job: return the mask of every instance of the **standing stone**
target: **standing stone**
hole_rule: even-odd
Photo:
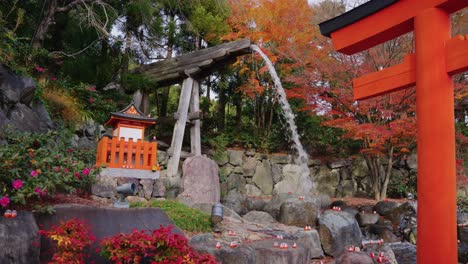
[[[358,224],[354,217],[347,213],[347,212],[327,210],[319,217],[319,232],[323,249],[325,253],[334,257],[337,257],[345,251],[345,248],[351,245],[360,246],[362,242],[362,234]]]
[[[351,173],[353,177],[357,177],[361,178],[366,177],[369,173],[369,171],[365,159],[360,156],[354,160],[352,169],[352,173]]]
[[[296,240],[304,245],[305,247],[310,249],[311,253],[311,258],[322,258],[324,257],[324,253],[320,242],[320,238],[318,233],[316,229],[312,229],[307,231],[301,230],[295,233]]]
[[[229,149],[228,148],[227,153],[229,159],[229,163],[232,165],[237,166],[242,166],[243,160],[244,151],[238,150]]]
[[[336,185],[337,186],[339,182],[339,170],[335,169],[331,170],[326,166],[321,166],[319,171],[316,176],[316,181],[317,187],[316,189],[321,193],[326,194],[330,196],[335,196]]]
[[[316,222],[319,210],[315,203],[305,200],[299,200],[296,198],[290,198],[280,205],[279,223],[280,222],[286,225],[293,225],[301,227],[308,225],[314,226]]]
[[[273,186],[273,181],[271,175],[270,161],[266,160],[261,163],[261,164],[257,165],[256,169],[255,174],[252,180],[262,191],[263,194],[268,194],[266,195],[272,194]]]
[[[22,264],[39,263],[40,247],[40,237],[38,232],[39,230],[35,220],[31,212],[20,211],[15,219],[0,217],[0,263],[11,264]]]
[[[217,164],[212,160],[203,156],[194,156],[186,159],[183,164],[183,175],[182,184],[183,192],[181,195],[183,196],[188,194],[193,202],[198,203],[219,203],[220,199],[220,188],[218,172],[219,169]]]
[[[357,190],[357,185],[355,181],[351,180],[342,180],[338,186],[337,187],[336,193],[336,197],[352,197],[355,193]]]

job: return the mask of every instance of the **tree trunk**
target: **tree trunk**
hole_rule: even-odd
[[[382,199],[386,199],[387,197],[387,191],[388,185],[392,170],[393,166],[393,157],[394,147],[392,146],[389,151],[389,156],[387,168],[385,175],[384,181],[382,185],[380,198]]]
[[[56,20],[54,20],[58,3],[58,0],[48,0],[46,6],[46,10],[45,8],[44,16],[39,25],[32,39],[32,47],[38,49],[38,48],[42,48],[43,42],[46,36],[50,26],[54,24]]]
[[[226,95],[223,87],[220,84],[220,90],[218,96],[218,116],[217,120],[219,131],[224,131],[225,123],[225,109],[227,101]],[[224,82],[224,78],[225,77],[221,76],[221,82]]]
[[[236,109],[236,126],[239,130],[241,128],[242,106],[242,99],[240,95],[235,95],[234,98],[234,102]]]
[[[131,49],[130,49],[132,41],[131,33],[129,29],[127,29],[125,38],[126,40],[125,50],[124,53],[121,65],[121,80],[123,80],[128,72],[130,57]]]

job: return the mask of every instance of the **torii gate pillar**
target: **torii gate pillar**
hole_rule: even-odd
[[[357,100],[369,98],[416,85],[416,105],[418,138],[418,209],[417,260],[418,264],[438,263],[458,264],[457,244],[456,205],[456,177],[453,85],[451,75],[468,70],[468,41],[462,36],[450,39],[450,14],[467,6],[468,0],[372,0],[342,15],[320,24],[321,33],[332,38],[334,46],[338,51],[348,54],[359,52],[414,30],[416,54],[407,55],[403,63],[353,80],[354,95]]]

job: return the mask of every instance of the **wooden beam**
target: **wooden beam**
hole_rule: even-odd
[[[353,79],[354,98],[357,100],[361,100],[366,99],[402,89],[415,85],[416,79],[415,54],[410,54],[405,56],[403,63],[391,67],[377,72],[368,74],[359,78]]]
[[[190,129],[191,147],[191,153],[195,155],[201,155],[201,140],[200,123],[200,119],[198,118],[196,119],[191,120],[191,121],[193,125]],[[198,81],[194,80],[193,86],[190,105],[190,111],[189,115],[196,115],[200,113],[199,108],[199,85]]]
[[[190,100],[191,99],[192,89],[194,81],[191,77],[184,80],[180,97],[178,109],[178,118],[176,123],[174,127],[174,131],[171,143],[171,148],[173,152],[173,155],[170,160],[168,165],[167,174],[168,177],[173,177],[177,175],[182,146],[184,134],[187,118]]]
[[[225,65],[235,60],[236,57],[250,52],[250,47],[251,43],[249,39],[244,39],[235,41],[189,53],[173,58],[156,62],[148,65],[141,66],[132,72],[147,75],[157,82],[158,86],[162,87],[178,83],[188,77],[194,77],[198,78],[207,76],[213,72],[218,70]]]
[[[337,51],[347,54],[353,54],[377,45],[397,37],[408,32],[412,31],[414,27],[413,22],[414,17],[423,10],[434,7],[440,8],[449,13],[454,12],[468,6],[468,1],[464,0],[400,0],[375,13],[335,31],[330,34],[333,41],[334,46]]]
[[[452,75],[463,72],[468,70],[468,35],[463,36],[459,35],[451,39],[446,42],[446,67],[448,75]]]

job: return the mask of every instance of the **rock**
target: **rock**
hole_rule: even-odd
[[[379,214],[369,213],[358,213],[356,216],[359,226],[366,226],[370,225],[375,224],[378,222],[380,216]]]
[[[320,166],[322,163],[320,159],[309,159],[307,162],[308,166],[310,167],[315,166],[313,167]]]
[[[267,240],[262,240],[256,241],[250,244],[255,250],[256,257],[256,261],[253,263],[278,264],[305,263],[310,263],[310,252],[309,248],[304,247],[301,242],[296,242],[298,248],[294,249],[291,248],[294,241],[285,239],[280,241],[289,245],[289,249],[286,250],[284,249],[275,248],[272,246],[274,242],[277,242],[277,240],[269,239]]]
[[[400,206],[401,204],[391,201],[380,201],[374,206],[373,210],[377,212],[380,215],[385,216],[391,211],[396,208]]]
[[[93,243],[89,252],[91,256],[89,263],[107,263],[96,251],[101,240],[121,233],[130,233],[133,229],[144,230],[153,230],[158,229],[162,226],[172,226],[172,232],[184,236],[183,232],[175,225],[161,209],[155,208],[128,208],[124,209],[109,207],[99,207],[71,204],[66,204],[62,205],[54,205],[55,213],[51,215],[36,215],[36,222],[43,230],[48,230],[54,225],[56,226],[65,221],[77,218],[88,224],[92,232],[96,238],[96,242]],[[50,258],[50,244],[49,239],[41,238],[41,263],[46,263]],[[38,262],[27,262],[30,263],[40,263]],[[26,241],[22,239],[22,244]]]
[[[249,157],[254,157],[256,154],[255,149],[248,149],[245,153],[246,156]]]
[[[331,170],[326,166],[321,166],[319,171],[316,176],[316,189],[321,193],[326,194],[330,196],[335,196],[336,185],[337,186],[339,182],[339,170]]]
[[[141,188],[139,192],[143,192],[143,197],[148,200],[152,197],[153,190],[154,188],[154,180],[152,179],[141,179],[139,183],[141,186]]]
[[[96,183],[93,184],[91,189],[91,193],[96,196],[100,197],[109,198],[113,198],[116,194],[116,187],[118,186],[117,182],[117,178],[107,176],[103,176],[99,175],[96,178]]]
[[[343,264],[374,264],[374,262],[372,258],[366,253],[362,252],[345,252],[339,256],[336,260],[336,263]]]
[[[388,244],[391,248],[393,250],[396,260],[398,264],[415,264],[416,262],[416,246],[411,244],[407,242],[399,242],[395,243],[388,243]]]
[[[168,157],[167,152],[158,150],[157,153],[157,157],[158,163],[162,166],[166,166],[168,163]]]
[[[240,150],[227,149],[227,153],[229,161],[230,164],[236,166],[242,166],[243,160],[244,151]]]
[[[20,103],[28,105],[30,104],[34,95],[35,87],[35,83],[33,79],[29,77],[20,76],[15,73],[5,65],[0,64],[0,105],[6,105],[10,106],[15,104]]]
[[[274,187],[274,194],[286,193],[305,194],[305,195],[309,194],[313,191],[312,186],[313,188],[313,183],[311,179],[307,176],[302,174],[301,166],[296,165],[288,164],[283,167],[283,173],[284,177],[282,181],[278,182]]]
[[[238,214],[242,215],[246,213],[247,213],[246,203],[247,199],[246,195],[241,193],[237,190],[231,190],[224,198],[224,206],[230,208]]]
[[[406,164],[408,168],[413,170],[417,170],[418,166],[417,160],[417,156],[416,154],[412,154],[408,156],[406,160]]]
[[[0,263],[17,264],[39,263],[40,247],[40,236],[38,232],[39,230],[35,220],[31,212],[23,211],[19,211],[15,219],[0,217]]]
[[[246,193],[246,182],[245,178],[241,175],[240,174],[232,173],[232,175],[231,173],[227,179],[228,189],[229,190],[236,189],[241,192],[244,193]]]
[[[468,244],[464,243],[459,243],[458,246],[458,262],[463,263],[468,263]]]
[[[256,158],[252,157],[247,157],[244,162],[242,168],[244,177],[253,177],[255,173],[258,162]]]
[[[212,160],[204,156],[194,156],[186,159],[183,164],[183,172],[182,185],[183,193],[178,196],[188,194],[189,194],[193,201],[197,203],[203,202],[220,203],[220,188],[218,172],[218,165]]]
[[[344,212],[347,212],[348,213],[354,217],[356,217],[356,216],[359,212],[359,210],[353,207],[346,207],[342,208],[343,213]]]
[[[252,181],[261,189],[263,194],[268,194],[266,195],[272,194],[273,186],[273,181],[271,175],[271,173],[270,162],[266,160],[261,163],[261,164],[257,165]]]
[[[353,177],[357,177],[361,178],[366,177],[369,173],[369,169],[368,169],[366,161],[360,156],[354,160],[352,169],[352,173],[351,173]]]
[[[396,260],[395,255],[392,249],[389,245],[385,244],[380,245],[376,244],[367,244],[364,249],[365,252],[368,253],[376,253],[381,254],[381,252],[387,261],[383,263],[392,264],[398,264],[398,262]]]
[[[375,235],[379,238],[383,239],[385,243],[389,243],[398,242],[401,240],[392,232],[392,226],[377,224],[373,224],[368,226],[368,232],[371,234]]]
[[[257,187],[256,186],[251,184],[246,184],[244,188],[246,189],[246,195],[249,196],[258,196],[262,195],[262,191]]]
[[[310,250],[310,257],[314,259],[317,258],[323,258],[324,256],[324,252],[323,252],[319,236],[318,231],[314,229],[306,231],[300,230],[294,234],[295,240],[301,243],[307,248]]]
[[[229,160],[229,157],[227,152],[223,152],[215,156],[215,158],[214,158],[216,162],[219,166],[223,166],[228,164]]]
[[[217,241],[213,239],[206,239],[203,241],[197,241],[191,240],[190,244],[194,249],[200,253],[206,254],[210,254],[215,256],[216,260],[224,264],[249,264],[256,263],[256,256],[255,249],[249,245],[241,244],[236,248],[230,248],[228,244],[224,242],[220,242],[222,248],[218,249],[215,248]]]
[[[248,211],[263,211],[264,207],[265,207],[266,203],[263,199],[254,197],[248,197],[247,200],[247,207]]]
[[[351,161],[347,160],[337,160],[339,161],[330,162],[328,163],[328,167],[331,169],[337,169],[343,167],[345,167],[351,165]]]
[[[357,190],[357,185],[355,181],[351,180],[342,180],[338,186],[337,187],[336,193],[336,197],[350,197],[354,196],[354,195]]]
[[[283,165],[277,164],[273,164],[271,165],[272,175],[273,183],[275,184],[281,181],[284,177],[282,173]]]
[[[233,173],[240,174],[242,175],[243,173],[243,168],[240,166],[237,166],[233,167]]]
[[[395,208],[388,212],[385,216],[385,218],[389,219],[392,223],[397,225],[401,225],[405,217],[416,217],[417,207],[417,205],[413,202],[407,202]]]
[[[458,228],[457,226],[458,239],[459,239],[461,243],[468,244],[468,226],[459,226]]]
[[[291,156],[287,154],[277,153],[270,155],[270,160],[272,164],[288,164],[291,160]]]
[[[290,194],[286,193],[280,193],[273,195],[272,199],[265,205],[264,210],[264,211],[269,213],[271,215],[276,219],[278,219],[278,218],[280,211],[281,204],[289,198],[297,197],[297,195]]]
[[[316,204],[310,201],[302,200],[295,198],[290,198],[281,204],[280,209],[278,220],[280,222],[287,225],[294,225],[299,227],[303,227],[307,225],[315,226],[316,221],[319,213],[319,209]]]
[[[43,103],[39,99],[35,99],[32,103],[32,109],[36,114],[38,118],[39,124],[39,131],[46,131],[54,127],[53,121],[52,121],[50,116],[46,108]]]
[[[85,137],[80,137],[76,143],[77,148],[90,150],[93,151],[95,150],[97,146],[97,142],[93,139],[93,140],[88,139],[90,138]]]
[[[344,252],[345,248],[351,245],[360,246],[362,241],[362,235],[357,222],[354,217],[345,212],[328,210],[319,217],[319,232],[323,250],[326,254],[337,257]]]
[[[243,217],[244,220],[256,223],[263,224],[267,224],[276,223],[276,222],[271,215],[265,212],[257,211],[251,211],[246,214]]]
[[[166,189],[163,178],[162,180],[160,177],[159,179],[155,179],[154,182],[152,193],[152,196],[155,197],[164,197],[166,194]]]

